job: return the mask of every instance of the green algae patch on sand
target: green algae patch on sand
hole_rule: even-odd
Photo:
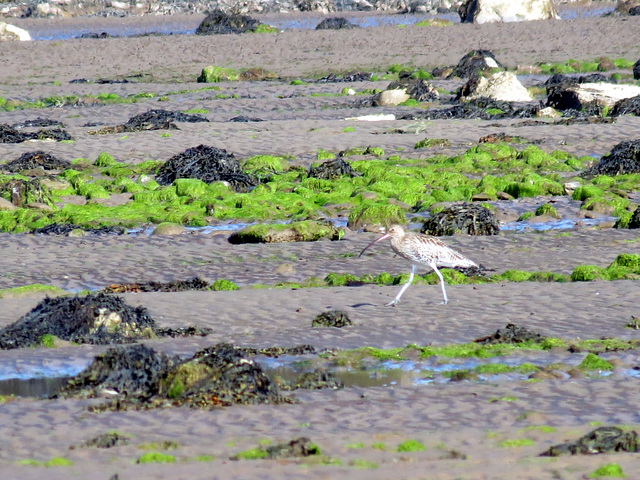
[[[627,478],[622,469],[618,464],[614,463],[610,463],[602,466],[597,469],[588,476],[588,478]]]
[[[260,225],[252,225],[232,234],[229,238],[230,244],[259,243],[304,242],[307,241],[317,241],[321,239],[338,240],[342,237],[344,231],[330,224],[316,221],[303,221],[288,224]]]
[[[240,79],[240,74],[237,70],[216,66],[208,66],[204,67],[200,75],[196,81],[199,83],[215,83],[227,81],[236,81]]]
[[[379,464],[375,462],[370,461],[363,459],[355,459],[349,462],[349,466],[351,466],[357,469],[375,469],[379,468]]]
[[[233,291],[239,289],[238,285],[231,281],[223,279],[218,279],[211,284],[210,289],[214,291]]]
[[[425,451],[426,449],[425,445],[417,440],[413,439],[410,439],[405,441],[398,445],[397,450],[399,452],[414,452]]]
[[[57,287],[51,285],[37,284],[28,285],[4,289],[0,289],[0,298],[17,298],[33,296],[39,296],[46,295],[51,296],[60,295],[66,293],[65,291]]]
[[[512,439],[504,440],[499,443],[499,446],[505,448],[515,448],[528,446],[532,446],[536,443],[531,439],[523,438],[521,439]]]
[[[139,464],[160,463],[176,463],[176,458],[172,455],[160,452],[146,452],[137,459],[135,463]]]
[[[590,370],[609,371],[614,369],[613,364],[601,358],[597,355],[593,353],[588,353],[587,355],[579,365],[578,367],[585,370]]]

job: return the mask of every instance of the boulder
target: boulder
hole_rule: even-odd
[[[255,30],[260,24],[260,22],[246,15],[228,14],[217,8],[205,18],[198,27],[196,31],[196,35],[229,34],[235,34],[244,33]]]
[[[344,18],[338,17],[331,17],[323,20],[316,26],[316,30],[331,29],[349,29],[360,28],[360,26],[356,24],[351,23]]]
[[[32,39],[28,31],[10,24],[0,21],[0,41],[31,41]]]
[[[621,174],[640,173],[640,140],[633,140],[631,141],[625,141],[615,145],[610,153],[602,157],[598,163],[594,165],[589,169],[582,173],[582,177],[589,178],[599,175],[606,175],[613,176]]]
[[[617,102],[609,114],[612,117],[629,114],[631,115],[640,116],[640,95],[633,97],[624,99]]]
[[[468,0],[465,4],[461,5],[458,12],[463,23],[514,22],[519,21],[559,19],[551,0]]]
[[[547,86],[547,105],[560,110],[574,109],[579,111],[583,110],[594,109],[598,112],[605,108],[613,108],[618,101],[640,95],[640,86],[628,85],[619,85],[615,84],[598,82],[599,83],[563,83]]]
[[[640,60],[637,60],[633,66],[633,75],[634,79],[640,79]]]
[[[458,77],[461,78],[471,78],[483,72],[497,68],[505,70],[505,67],[497,60],[492,52],[488,50],[480,49],[482,50],[473,50],[469,52],[463,57],[460,60],[457,65],[448,76],[448,78]]]
[[[460,233],[472,235],[495,235],[499,233],[499,226],[498,221],[494,213],[486,207],[480,204],[462,203],[464,204],[453,205],[433,215],[424,222],[421,232],[434,236],[453,235],[456,233]]]
[[[464,85],[459,93],[459,99],[466,101],[483,97],[501,101],[516,102],[528,102],[533,100],[532,96],[512,72],[498,72],[488,77],[478,76],[472,78]]]
[[[411,98],[405,89],[394,89],[390,90],[386,90],[375,95],[372,102],[376,106],[395,106],[400,104],[410,99]]]
[[[399,81],[390,83],[386,90],[403,89],[408,94],[410,98],[419,102],[423,102],[439,98],[439,94],[436,88],[431,84],[425,80],[421,79],[415,79],[408,77],[410,78],[401,78]]]

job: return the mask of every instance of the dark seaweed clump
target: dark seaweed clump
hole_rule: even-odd
[[[129,445],[130,441],[129,437],[120,434],[116,432],[108,432],[110,433],[101,434],[77,446],[72,444],[68,449],[83,448],[109,448]]]
[[[21,132],[9,125],[4,124],[0,124],[0,143],[21,143],[30,140],[42,140],[49,139],[57,141],[70,140],[74,140],[66,131],[59,128],[40,130],[36,132]]]
[[[640,140],[633,140],[629,141],[624,141],[614,146],[611,152],[601,158],[599,162],[583,173],[582,177],[589,178],[599,175],[607,175],[612,176],[633,173],[640,173]]]
[[[470,203],[465,203],[457,205],[453,205],[433,215],[424,222],[421,232],[431,235],[438,236],[449,236],[458,233],[462,233],[472,235],[497,235],[499,232],[499,225],[495,214],[490,210],[482,205]]]
[[[43,127],[56,126],[64,129],[64,124],[56,120],[45,119],[38,117],[39,118],[24,121],[24,122],[13,124],[14,128],[39,127]]]
[[[119,297],[99,293],[83,296],[46,298],[33,309],[15,322],[0,331],[0,349],[8,349],[29,347],[39,345],[44,335],[51,335],[67,341],[83,344],[129,343],[141,338],[150,338],[155,336],[154,328],[155,324],[145,308],[141,306],[135,308],[128,305]]]
[[[304,344],[291,347],[273,347],[261,348],[239,347],[234,347],[238,350],[249,356],[263,355],[269,357],[278,357],[284,355],[295,355],[312,354],[316,353],[316,349],[311,345]]]
[[[628,114],[640,116],[640,95],[633,97],[619,100],[614,106],[610,113],[611,116],[618,116]]]
[[[111,127],[105,127],[98,131],[89,133],[96,134],[108,134],[128,132],[136,132],[154,130],[176,130],[179,128],[172,122],[189,122],[191,123],[204,122],[210,121],[201,115],[193,114],[187,114],[177,111],[172,111],[160,109],[154,109],[143,113],[133,116],[124,124]]]
[[[350,22],[344,18],[338,17],[331,17],[322,20],[316,27],[316,30],[333,29],[349,29],[360,28],[360,26],[356,24]]]
[[[229,14],[217,9],[208,14],[198,27],[196,31],[196,35],[227,34],[236,34],[249,32],[255,30],[261,23],[249,16],[237,14]]]
[[[111,410],[142,409],[185,405],[201,408],[209,408],[239,404],[278,403],[291,403],[293,399],[280,395],[277,385],[271,382],[258,364],[246,357],[242,351],[229,344],[218,344],[198,351],[193,357],[183,360],[156,351],[143,345],[113,348],[98,356],[89,367],[71,380],[57,395],[63,397],[95,397],[103,395],[105,391],[111,391],[117,396],[112,401],[90,408],[95,411]]]
[[[197,277],[186,280],[179,280],[168,282],[155,282],[153,281],[141,283],[121,284],[113,284],[103,289],[104,293],[118,293],[133,292],[137,293],[146,292],[178,292],[196,290],[206,290],[210,287],[209,283]]]
[[[183,153],[172,157],[159,168],[156,180],[160,185],[168,185],[178,178],[194,178],[209,183],[217,181],[228,181],[237,192],[245,192],[258,184],[256,179],[244,173],[234,154],[219,148],[203,145],[186,149]]]
[[[346,313],[338,310],[333,310],[321,313],[312,320],[312,327],[334,327],[341,328],[347,326],[352,325],[352,321],[351,321]]]
[[[359,82],[370,81],[373,77],[373,73],[369,72],[363,72],[358,71],[350,73],[338,74],[332,73],[315,81],[315,83],[324,83]]]
[[[532,342],[539,343],[545,340],[545,337],[538,333],[531,331],[527,328],[510,323],[505,326],[505,328],[499,329],[494,333],[488,336],[480,338],[474,340],[474,342],[485,345],[490,344],[518,344]]]
[[[640,451],[636,432],[632,430],[626,431],[618,427],[612,426],[599,427],[573,442],[559,444],[551,447],[546,451],[540,454],[540,456],[550,456],[554,457],[562,455],[575,455],[580,454],[584,455],[617,452],[636,452]]]
[[[337,159],[325,161],[318,166],[311,166],[309,169],[308,176],[311,177],[328,180],[338,178],[344,175],[352,177],[360,176],[351,166],[350,164],[341,158],[335,158]]]
[[[39,235],[67,235],[76,230],[81,230],[92,235],[122,235],[126,233],[126,228],[119,226],[87,227],[74,224],[64,224],[55,223],[33,230],[31,233]]]
[[[474,50],[469,52],[462,58],[454,69],[450,77],[470,78],[488,70],[495,68],[506,69],[496,58],[490,50],[480,50]]]
[[[297,380],[291,383],[286,383],[279,386],[283,390],[294,390],[298,389],[313,390],[330,389],[335,390],[344,388],[344,383],[333,373],[321,370],[316,370],[312,372],[307,372],[300,375]]]
[[[67,398],[72,397],[91,398],[100,397],[107,389],[128,398],[147,399],[158,394],[162,377],[181,360],[177,357],[171,357],[164,353],[158,352],[144,345],[112,348],[100,355],[96,356],[93,362],[84,370],[70,380],[55,397]]]
[[[7,170],[11,172],[16,172],[39,168],[45,170],[61,170],[70,167],[70,162],[59,159],[52,155],[42,151],[37,151],[33,152],[26,152],[18,158],[7,163],[4,167]]]

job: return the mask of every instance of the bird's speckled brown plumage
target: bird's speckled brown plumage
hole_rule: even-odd
[[[451,268],[458,267],[477,267],[477,264],[449,247],[437,238],[414,232],[406,232],[402,226],[394,225],[388,229],[387,233],[372,242],[361,251],[360,256],[372,245],[387,238],[391,238],[391,246],[394,252],[411,263],[412,268],[409,280],[402,288],[398,294],[388,305],[395,305],[400,301],[400,297],[412,282],[416,268],[422,264],[434,270],[439,277],[445,304],[448,300],[445,289],[443,278],[437,267]]]

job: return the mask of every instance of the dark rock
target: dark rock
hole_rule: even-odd
[[[40,118],[38,118],[20,123],[13,124],[13,127],[17,129],[21,128],[34,127],[42,127],[57,126],[61,128],[65,128],[63,124],[57,121],[53,120]]]
[[[422,110],[417,110],[410,113],[396,115],[397,120],[411,120],[460,119],[481,119],[486,120],[508,118],[528,118],[536,116],[540,110],[540,105],[537,103],[528,103],[520,104],[513,102],[501,101],[489,98],[482,97],[473,99],[465,103],[446,108],[437,108]],[[489,110],[496,110],[498,113],[489,113]]]
[[[504,70],[506,69],[501,63],[497,61],[494,55],[490,50],[474,50],[469,52],[462,58],[449,76],[449,78],[455,77],[464,78],[471,78],[485,71],[497,68]]]
[[[360,26],[356,24],[350,22],[344,18],[338,17],[331,17],[322,20],[316,27],[316,30],[333,29],[347,29],[360,28]]]
[[[350,82],[348,83],[357,82],[370,81],[374,75],[369,72],[352,72],[341,75],[332,73],[315,81],[315,83],[331,83]]]
[[[227,121],[232,122],[260,122],[264,121],[263,119],[255,117],[250,117],[242,115],[231,118]]]
[[[613,176],[621,174],[636,173],[640,173],[640,140],[631,140],[622,142],[614,146],[611,152],[600,159],[600,161],[581,174],[584,178],[590,178],[599,175],[606,175]]]
[[[164,353],[160,353],[144,345],[137,345],[125,347],[111,348],[104,353],[95,357],[92,363],[84,370],[70,380],[55,397],[69,398],[73,397],[92,398],[101,396],[104,390],[109,389],[127,397],[139,397],[145,399],[158,394],[160,381],[170,369],[180,362],[177,356],[171,357]]]
[[[29,347],[39,345],[44,335],[51,335],[64,340],[84,344],[88,343],[95,344],[129,343],[142,338],[151,338],[156,336],[154,331],[155,323],[144,307],[131,307],[121,298],[100,293],[82,296],[46,298],[33,309],[15,322],[0,331],[0,349],[8,349]]]
[[[636,229],[640,228],[640,207],[638,207],[634,212],[629,222],[628,227],[628,228],[632,229]]]
[[[540,456],[550,456],[554,457],[562,455],[575,455],[579,454],[586,455],[605,453],[622,452],[639,452],[639,447],[637,437],[637,433],[633,430],[626,431],[618,427],[612,426],[604,426],[597,428],[574,442],[559,444],[551,447],[546,451],[540,454]]]
[[[86,39],[99,39],[112,38],[112,35],[107,32],[99,32],[101,33],[93,32],[87,32],[89,33],[84,33],[77,37],[77,38]]]
[[[636,6],[635,6],[629,9],[628,14],[631,16],[640,16],[640,5]]]
[[[18,172],[23,170],[27,170],[39,168],[45,170],[62,170],[71,166],[69,161],[59,159],[50,154],[40,151],[39,151],[25,153],[18,158],[7,163],[4,167],[7,170],[11,172]]]
[[[488,336],[480,338],[474,340],[474,342],[485,345],[490,344],[519,344],[527,342],[539,343],[545,339],[541,334],[531,331],[526,328],[510,323],[503,329],[499,329],[494,333]]]
[[[639,60],[635,62],[633,66],[633,75],[634,79],[639,80],[640,80],[640,60]]]
[[[482,205],[470,203],[465,203],[457,205],[453,205],[430,217],[424,223],[420,232],[435,236],[452,235],[456,233],[462,233],[472,235],[495,235],[499,233],[499,227],[497,219],[494,213],[490,210]]]
[[[614,106],[610,112],[609,115],[613,117],[628,114],[640,116],[640,95],[633,97],[619,100]]]
[[[126,233],[126,229],[124,227],[116,226],[108,226],[92,228],[90,227],[85,227],[75,224],[64,224],[55,223],[33,230],[31,233],[39,235],[68,235],[75,230],[81,230],[92,235],[122,235]]]
[[[229,34],[236,34],[249,32],[255,30],[261,23],[249,16],[236,14],[229,14],[217,9],[208,14],[198,27],[196,31],[196,35]]]
[[[103,289],[103,293],[118,293],[133,292],[137,293],[146,292],[177,292],[197,290],[206,290],[210,287],[209,283],[197,277],[194,277],[188,280],[180,280],[169,282],[154,282],[123,284],[113,284]]]
[[[328,180],[340,177],[346,175],[353,177],[359,176],[359,174],[353,170],[350,164],[341,158],[339,157],[335,159],[326,161],[316,167],[311,166],[309,169],[308,176],[311,177]]]
[[[439,98],[439,94],[434,86],[425,80],[419,79],[415,79],[408,77],[410,78],[402,78],[396,82],[392,82],[387,86],[386,90],[405,89],[406,93],[413,99],[419,102],[422,102]]]
[[[312,327],[333,327],[340,328],[352,325],[352,321],[351,321],[346,313],[338,310],[331,310],[327,312],[324,312],[316,316],[312,321]]]
[[[120,446],[125,446],[130,444],[130,438],[122,435],[116,432],[111,432],[109,433],[101,434],[81,444],[77,447],[73,445],[69,449],[82,448],[110,448]]]
[[[156,181],[162,185],[169,185],[177,178],[196,178],[208,183],[219,181],[228,181],[236,191],[245,192],[257,185],[257,180],[243,172],[239,162],[232,153],[228,153],[226,150],[204,145],[187,149],[182,153],[170,158],[158,171]]]
[[[132,127],[137,127],[146,124],[162,124],[172,122],[186,122],[190,123],[209,122],[209,120],[201,115],[195,114],[187,114],[177,111],[172,111],[161,109],[153,109],[144,113],[136,115],[130,118],[125,125],[129,125]]]

